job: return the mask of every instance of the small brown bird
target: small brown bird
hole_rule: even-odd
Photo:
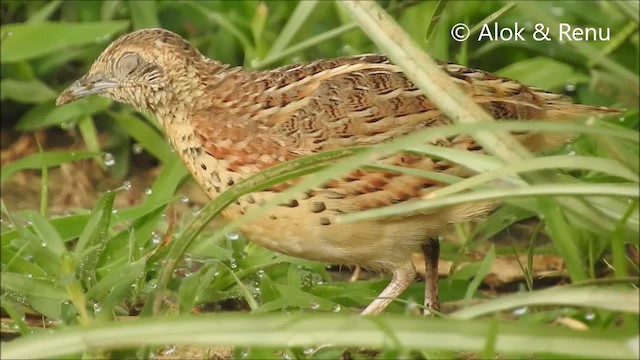
[[[153,114],[189,170],[212,199],[239,180],[279,163],[324,150],[360,145],[378,144],[417,130],[452,123],[405,76],[400,69],[382,55],[365,55],[291,65],[267,71],[253,71],[227,65],[206,58],[190,43],[172,32],[161,29],[144,29],[122,36],[111,44],[93,64],[89,72],[61,93],[56,103],[61,105],[89,95],[104,96]],[[427,308],[438,309],[437,282],[438,235],[446,225],[472,219],[492,209],[492,203],[470,203],[404,217],[347,224],[336,224],[337,215],[418,199],[444,185],[435,181],[396,172],[359,169],[308,192],[303,196],[277,207],[240,229],[246,237],[269,249],[289,255],[329,263],[357,265],[370,269],[391,271],[393,280],[362,313],[367,314],[379,313],[413,282],[416,274],[410,254],[423,249],[427,265],[425,304]],[[609,109],[574,104],[566,97],[537,89],[485,72],[442,62],[441,67],[479,104],[497,119],[531,119],[572,120],[591,114],[608,113]],[[469,177],[470,171],[445,161],[398,153],[382,160],[385,164],[433,171]],[[232,220],[270,199],[287,184],[245,196],[222,212],[223,219]],[[519,140],[533,152],[557,146],[567,138],[548,134],[518,134]],[[468,135],[438,140],[437,145],[477,152],[483,150]]]

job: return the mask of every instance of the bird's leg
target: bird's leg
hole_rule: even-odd
[[[360,266],[356,266],[353,272],[351,278],[350,276],[350,281],[353,282],[359,280],[361,272],[361,268]]]
[[[431,310],[439,311],[440,305],[438,295],[438,266],[440,245],[438,239],[429,239],[422,247],[425,264],[425,285],[424,308],[424,315],[428,315],[431,314]]]
[[[362,315],[379,314],[415,280],[416,272],[414,267],[411,261],[409,261],[404,263],[393,271],[393,276],[391,281],[384,290],[380,293],[378,297],[369,304],[361,313]]]

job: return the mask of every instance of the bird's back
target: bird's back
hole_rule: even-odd
[[[189,116],[197,142],[203,146],[196,157],[191,156],[191,171],[213,197],[240,179],[281,162],[325,150],[358,145],[375,145],[424,128],[452,123],[385,56],[365,55],[288,66],[263,72],[246,72],[238,69],[230,70],[227,78],[209,89],[210,106]],[[398,172],[360,169],[350,173],[273,210],[242,229],[248,237],[271,249],[291,255],[329,262],[356,264],[374,268],[390,268],[417,248],[422,241],[437,234],[447,224],[473,219],[494,207],[492,203],[467,204],[402,218],[343,225],[336,223],[335,217],[341,214],[415,200],[444,185],[436,181]],[[495,119],[524,120],[531,119],[572,120],[591,113],[596,114],[609,110],[573,104],[567,97],[546,92],[486,72],[441,62],[442,69]],[[446,161],[405,154],[397,154],[381,160],[383,164],[444,173],[463,177],[471,175],[469,171]],[[289,183],[243,198],[224,212],[223,217],[233,219],[287,187]],[[519,134],[519,139],[534,152],[560,145],[568,137],[545,134]],[[436,145],[478,152],[483,150],[470,136],[460,135],[436,141]]]

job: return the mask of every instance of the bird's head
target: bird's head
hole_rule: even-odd
[[[89,95],[98,95],[132,105],[141,110],[157,111],[159,107],[169,105],[174,98],[182,100],[189,96],[197,96],[198,74],[201,66],[209,61],[194,47],[180,36],[164,29],[142,29],[122,36],[110,44],[97,59],[86,74],[72,84],[60,94],[56,101],[56,105],[66,104]]]

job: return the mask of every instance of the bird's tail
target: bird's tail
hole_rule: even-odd
[[[574,104],[565,96],[553,94],[547,94],[546,104],[543,118],[552,121],[560,121],[564,122],[575,121],[594,117],[598,118],[616,116],[620,115],[626,110],[599,106]],[[552,132],[548,133],[537,133],[525,135],[522,140],[526,147],[535,152],[558,148],[563,144],[577,136],[577,134],[571,133],[565,133]]]

